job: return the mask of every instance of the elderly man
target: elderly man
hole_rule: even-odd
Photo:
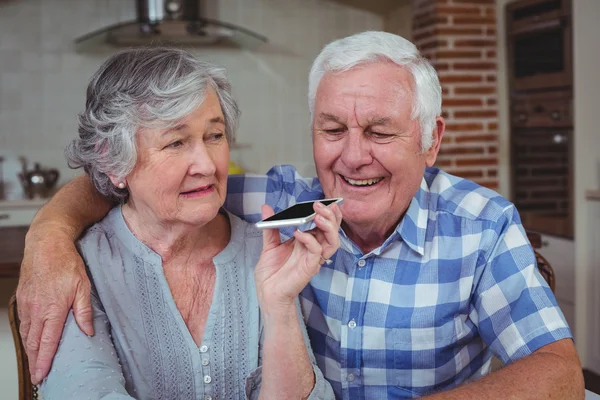
[[[290,166],[275,167],[265,176],[235,176],[230,178],[226,208],[254,222],[264,201],[279,211],[299,201],[328,197],[343,197],[342,248],[302,292],[302,307],[314,352],[321,369],[340,399],[412,398],[429,395],[439,399],[532,398],[583,399],[583,381],[580,363],[567,324],[550,290],[537,270],[534,256],[514,205],[492,191],[434,168],[445,126],[441,115],[441,88],[435,71],[410,42],[389,33],[365,32],[330,43],[315,60],[309,77],[309,104],[312,121],[314,158],[319,179],[304,179]],[[28,234],[18,297],[22,327],[36,382],[48,372],[68,309],[72,306],[80,328],[90,335],[89,283],[73,243],[85,226],[101,218],[110,207],[82,177],[67,185],[37,216]],[[489,377],[492,353],[509,366]]]

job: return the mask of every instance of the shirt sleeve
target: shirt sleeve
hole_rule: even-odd
[[[95,334],[92,338],[81,332],[75,321],[72,310],[69,312],[63,334],[49,374],[40,386],[42,398],[48,400],[58,399],[62,400],[69,399],[112,400],[135,399],[127,393],[121,367],[110,334],[111,328],[103,308],[94,291],[92,295],[93,322]]]
[[[282,165],[271,168],[266,175],[247,174],[243,175],[230,175],[228,181],[227,195],[224,205],[225,209],[248,222],[254,223],[261,220],[261,208],[262,204],[268,204],[277,212],[282,210],[301,201],[317,200],[323,198],[323,194],[318,178],[305,178],[300,175],[295,168],[289,165]]]
[[[296,308],[305,344],[306,345],[310,361],[312,365],[315,378],[315,384],[307,400],[334,400],[335,398],[333,390],[329,382],[324,378],[323,374],[317,364],[311,347],[310,342],[304,321],[302,315],[299,301],[296,299]],[[259,365],[259,367],[251,372],[246,378],[246,382],[245,387],[247,400],[257,400],[259,397],[262,380],[262,365]],[[262,334],[261,336],[261,343],[262,341]],[[260,358],[262,360],[262,354]]]
[[[472,299],[473,311],[472,320],[477,321],[480,335],[491,350],[504,364],[513,362],[532,353],[541,347],[561,339],[572,338],[572,334],[551,290],[539,272],[533,250],[528,240],[515,207],[512,205],[506,208],[503,215],[495,226],[488,257],[484,265]]]

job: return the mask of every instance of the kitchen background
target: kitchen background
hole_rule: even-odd
[[[444,109],[450,123],[439,165],[454,173],[474,179],[511,198],[509,100],[505,18],[504,8],[512,0],[212,0],[208,2],[211,17],[247,28],[267,37],[269,42],[258,50],[200,49],[194,52],[199,56],[227,67],[236,97],[243,113],[237,137],[238,146],[232,149],[232,160],[247,171],[263,172],[280,163],[294,164],[303,175],[314,175],[306,93],[308,71],[314,58],[325,44],[334,39],[365,30],[387,30],[414,40],[437,67],[444,85]],[[83,109],[88,79],[114,49],[79,54],[74,50],[73,39],[94,30],[135,17],[135,1],[128,0],[0,0],[0,146],[6,199],[13,200],[23,198],[23,191],[16,175],[22,167],[18,156],[25,156],[31,168],[34,161],[60,172],[59,187],[78,173],[67,168],[63,155],[64,146],[76,135],[76,114]],[[586,193],[600,189],[600,137],[596,129],[600,63],[600,52],[598,48],[600,0],[572,0],[574,123],[574,240],[543,234],[545,247],[539,251],[553,264],[557,277],[557,298],[577,336],[577,346],[586,367],[600,373],[600,341],[594,338],[600,330],[599,297],[592,294],[592,289],[600,284],[600,229],[595,227],[600,220],[600,202],[588,200]],[[16,278],[0,280],[0,387],[3,399],[16,399],[18,391],[14,348],[5,305],[16,286]],[[476,52],[478,60],[469,59]]]
[[[16,198],[23,194],[16,176],[21,167],[17,157],[21,155],[46,167],[56,168],[61,172],[60,186],[79,173],[69,169],[64,160],[63,149],[76,134],[76,116],[84,107],[85,89],[91,76],[111,53],[79,54],[74,51],[73,39],[94,30],[135,17],[135,2],[122,0],[0,0],[0,155],[5,157],[4,169],[7,197]],[[270,42],[262,52],[225,49],[195,51],[199,56],[227,67],[236,97],[243,113],[236,141],[251,147],[232,150],[232,160],[248,170],[261,172],[276,164],[287,163],[295,165],[302,174],[314,175],[307,101],[307,77],[312,61],[324,45],[334,39],[365,30],[382,30],[383,20],[376,14],[339,4],[320,0],[223,0],[213,3],[213,17],[250,29],[267,37]],[[0,311],[0,398],[16,400],[18,387],[14,348],[5,306]],[[17,284],[14,280],[0,279],[0,304],[5,305]]]

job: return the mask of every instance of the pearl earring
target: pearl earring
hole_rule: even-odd
[[[117,186],[118,186],[119,189],[124,189],[125,187],[125,183],[123,182],[119,182]]]

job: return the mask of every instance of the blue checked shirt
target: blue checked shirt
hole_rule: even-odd
[[[489,373],[492,353],[508,364],[547,344],[571,337],[571,333],[551,291],[537,269],[535,258],[514,205],[493,191],[430,167],[426,172],[419,190],[393,233],[381,246],[365,254],[340,230],[342,248],[332,257],[334,264],[324,265],[301,294],[301,304],[313,350],[321,370],[332,385],[338,399],[380,399],[413,398],[453,388],[463,383],[475,380]],[[251,222],[260,221],[260,206],[266,202],[277,212],[298,202],[323,198],[322,188],[316,178],[302,178],[291,165],[272,168],[266,176],[239,175],[230,177],[225,208]],[[289,237],[292,232],[283,230],[281,235]]]

